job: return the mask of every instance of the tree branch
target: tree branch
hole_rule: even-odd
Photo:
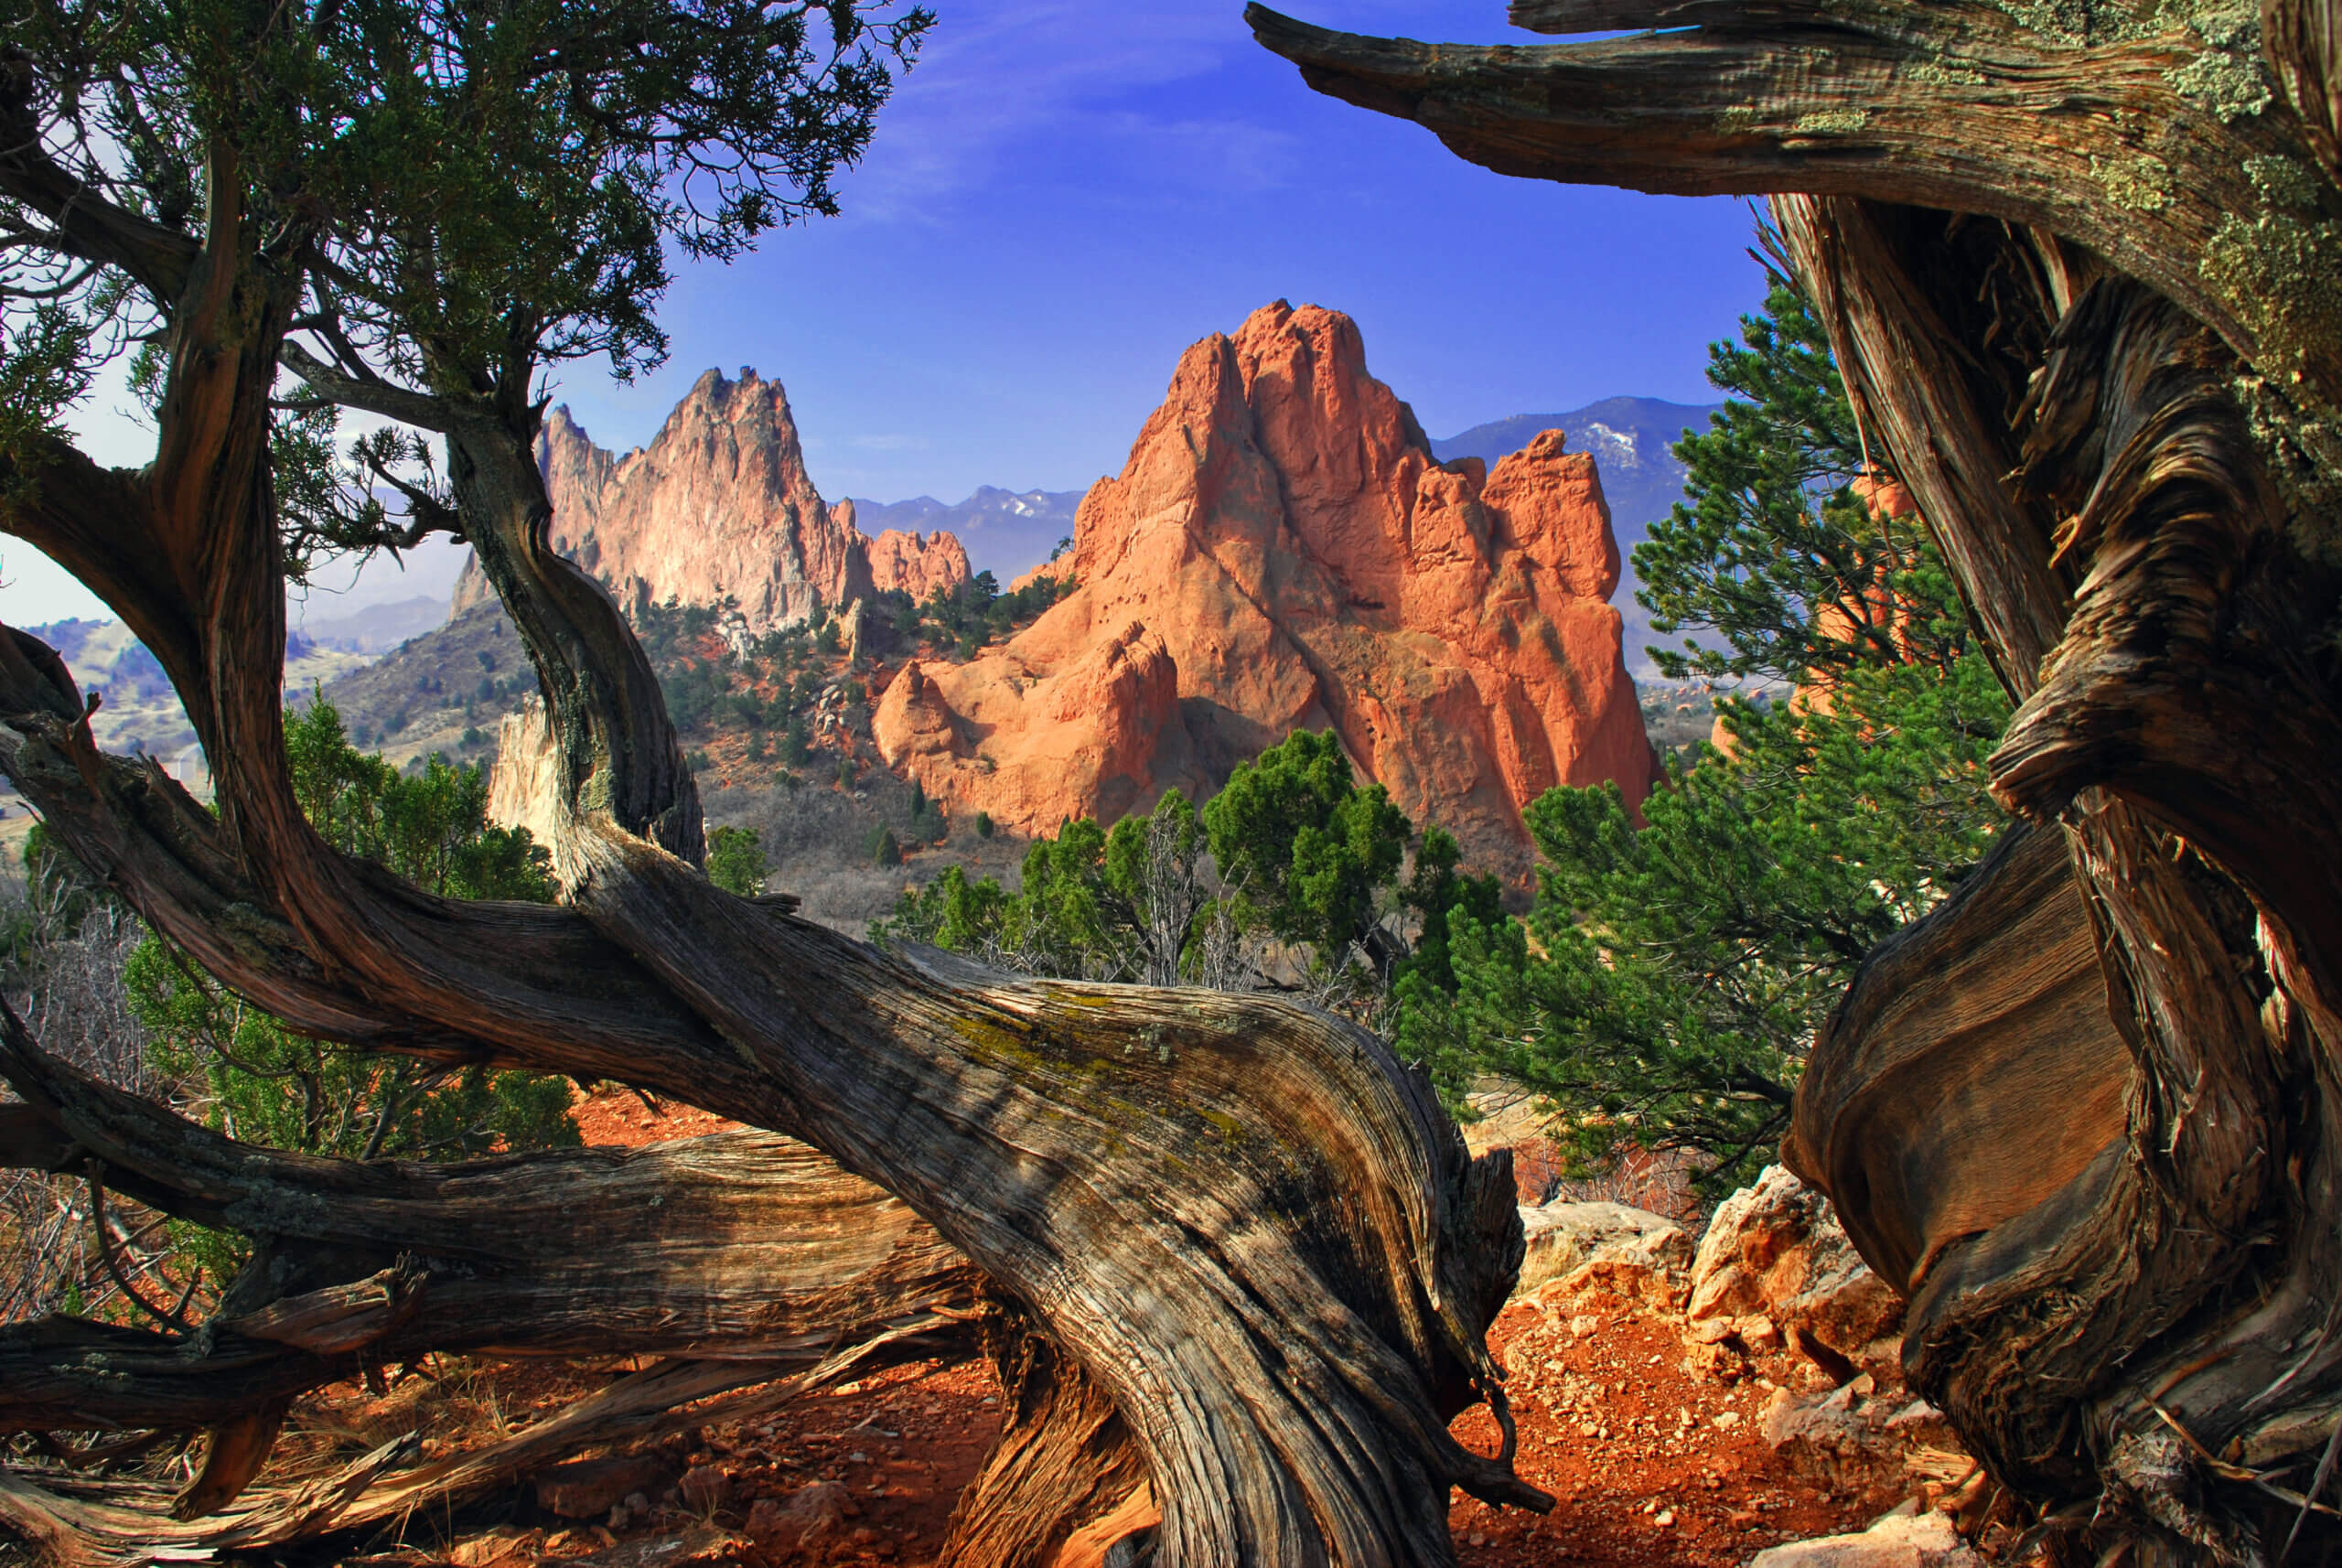
[[[455,427],[456,413],[444,399],[426,392],[416,392],[377,378],[361,379],[323,360],[298,341],[287,339],[281,348],[280,360],[325,401],[377,414],[409,425],[444,435]]]
[[[320,958],[309,935],[251,871],[220,823],[155,765],[101,756],[79,726],[79,703],[55,653],[24,633],[11,631],[0,648],[0,764],[76,857],[225,983],[300,1031],[368,1048],[401,1051],[447,1063],[484,1062],[650,1084],[668,1094],[764,1124],[781,1109],[715,1034],[568,908],[446,900],[317,843],[360,900],[357,914],[374,941],[401,955],[384,985]]]
[[[37,116],[37,61],[31,53],[14,44],[0,47],[0,192],[40,213],[53,224],[59,249],[79,258],[121,268],[143,287],[159,308],[167,313],[177,305],[200,252],[196,241],[120,206],[58,165],[44,150]]]
[[[1570,45],[1477,47],[1376,38],[1310,27],[1253,3],[1246,16],[1262,45],[1296,63],[1311,87],[1362,107],[1423,124],[1459,156],[1503,174],[1683,195],[1794,193],[1861,198],[1997,217],[2079,242],[2212,324],[2246,360],[2283,346],[2276,312],[2198,265],[2229,221],[2264,205],[2244,169],[2252,156],[2303,159],[2311,150],[2296,117],[2282,109],[2238,115],[2173,81],[2213,48],[2186,28],[2091,43],[2029,31],[1999,8],[1882,0],[1828,5],[1816,0],[1531,0],[1514,12],[1522,25],[1552,33],[1644,26],[1673,30]],[[2309,344],[2304,366],[2329,401],[2342,401],[2342,345]],[[2329,218],[2342,211],[2331,188],[2312,199]],[[2306,276],[2287,283],[2315,292],[2324,284]]]
[[[905,1206],[800,1144],[768,1133],[736,1133],[630,1150],[563,1150],[439,1165],[350,1161],[283,1153],[235,1142],[77,1071],[40,1050],[11,1015],[1,1015],[0,1073],[49,1132],[0,1146],[0,1160],[42,1156],[61,1138],[104,1164],[113,1187],[167,1214],[256,1235],[255,1259],[229,1286],[199,1348],[185,1339],[61,1319],[0,1330],[0,1429],[214,1425],[261,1398],[298,1391],[347,1375],[355,1354],[378,1363],[435,1350],[565,1355],[684,1355],[745,1363],[810,1364],[836,1343],[916,1322],[925,1353],[972,1354],[975,1341],[950,1315],[972,1310],[981,1282],[965,1259]]]
[[[2008,691],[2020,700],[2031,693],[2066,625],[2071,577],[2050,567],[2049,523],[2042,510],[2012,494],[2004,480],[2021,456],[2005,420],[2023,394],[2023,367],[1986,362],[1959,347],[1963,338],[1940,314],[1945,291],[1931,288],[1922,268],[1941,262],[1954,222],[1938,214],[1906,212],[1846,199],[1792,196],[1776,199],[1774,214],[1792,262],[1827,325],[1850,399],[1881,443],[1892,471],[1911,489],[1930,531],[1958,577],[1982,645]],[[2025,336],[2045,338],[2060,305],[2054,284],[2044,281],[2042,296],[2022,302],[2034,317]],[[2005,259],[2018,238],[1996,224],[1967,240]]]

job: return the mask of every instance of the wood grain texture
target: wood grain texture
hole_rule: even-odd
[[[1873,955],[1812,1055],[1789,1154],[1832,1194],[1870,1262],[1910,1288],[1906,1369],[2038,1520],[2055,1563],[2268,1563],[2304,1520],[2297,1556],[2336,1545],[2330,1514],[2305,1514],[2300,1497],[2342,1413],[2333,1301],[2342,1297],[2342,801],[2335,799],[2342,748],[2342,451],[2330,436],[2342,363],[2333,8],[2315,0],[2269,0],[2257,16],[2076,6],[1519,0],[1516,20],[1552,32],[1645,25],[1665,31],[1537,48],[1462,48],[1337,35],[1253,8],[1255,33],[1323,91],[1424,124],[1464,156],[1511,174],[1679,192],[1767,191],[1792,263],[1826,320],[1873,458],[1911,487],[2019,712],[1993,764],[1996,793],[2029,821],[1939,911]]]
[[[2283,104],[2239,114],[2181,90],[2190,68],[2217,49],[2193,27],[2079,6],[2079,30],[2028,27],[2009,6],[1893,0],[1671,0],[1651,5],[1552,0],[1520,11],[1527,25],[1555,33],[1649,28],[1632,36],[1558,45],[1472,46],[1380,38],[1315,27],[1254,3],[1245,12],[1258,42],[1297,65],[1309,86],[1351,103],[1423,124],[1460,156],[1500,173],[1680,195],[1776,194],[1852,197],[1990,217],[2061,235],[2149,284],[2217,330],[2248,360],[2274,345],[2251,302],[2218,285],[2199,264],[2231,215],[2253,213],[2260,199],[2245,165],[2252,157],[2299,158],[2310,150],[2299,119]],[[2342,392],[2342,351],[2308,344],[2309,372],[2329,401]],[[2324,215],[2342,213],[2332,189],[2311,196]]]
[[[210,1425],[271,1391],[293,1392],[434,1349],[523,1354],[632,1354],[795,1366],[819,1361],[833,1346],[920,1324],[922,1354],[972,1355],[978,1274],[905,1205],[790,1138],[744,1132],[626,1149],[552,1151],[445,1165],[341,1161],[262,1149],[220,1136],[43,1056],[10,1019],[0,1073],[50,1131],[0,1155],[43,1154],[61,1139],[102,1164],[108,1184],[162,1211],[255,1238],[255,1258],[226,1290],[199,1356],[177,1336],[57,1320],[0,1328],[0,1429]]]
[[[1817,1042],[1784,1154],[1801,1176],[1832,1194],[1861,1252],[1907,1296],[1920,1293],[1931,1264],[1947,1250],[2036,1206],[2079,1175],[2104,1148],[2124,1137],[2131,1061],[2124,1037],[2112,1022],[2089,909],[2060,832],[2019,824],[1938,910],[1884,944],[1865,962]]]

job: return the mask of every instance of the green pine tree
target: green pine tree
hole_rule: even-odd
[[[1692,1150],[1714,1187],[1735,1186],[1767,1158],[1783,1131],[1806,1050],[1860,961],[1896,928],[1928,911],[1987,852],[2004,820],[1988,793],[1986,760],[2009,716],[2005,695],[1967,634],[1946,575],[1917,522],[1875,518],[1850,487],[1860,467],[1851,411],[1806,301],[1777,273],[1764,314],[1746,321],[1745,346],[1715,345],[1711,377],[1733,397],[1708,434],[1681,443],[1692,499],[1635,554],[1645,603],[1676,626],[1696,628],[1722,643],[1669,657],[1674,671],[1826,687],[1828,700],[1793,699],[1786,690],[1718,703],[1733,746],[1671,768],[1636,826],[1615,786],[1550,790],[1525,813],[1539,855],[1539,887],[1526,923],[1454,904],[1442,932],[1452,986],[1438,985],[1427,961],[1401,978],[1395,1030],[1402,1052],[1426,1066],[1453,1101],[1479,1075],[1495,1073],[1543,1092],[1580,1160],[1598,1166],[1629,1144]]]
[[[151,934],[135,949],[124,972],[127,1004],[148,1033],[153,1059],[161,1075],[181,1086],[186,1109],[207,1125],[247,1143],[317,1155],[436,1160],[579,1144],[569,1079],[556,1075],[442,1066],[415,1058],[363,1051],[293,1032],[262,1008],[214,983],[187,954]],[[525,830],[497,827],[486,818],[487,782],[482,769],[434,757],[412,777],[350,746],[337,709],[320,698],[285,722],[295,794],[323,838],[342,853],[376,863],[437,896],[550,903],[555,895],[547,854]],[[239,1238],[179,1226],[176,1240],[214,1278],[224,1278],[247,1249]]]

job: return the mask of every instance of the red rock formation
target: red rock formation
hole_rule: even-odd
[[[864,536],[873,586],[878,591],[901,590],[922,603],[939,589],[949,592],[972,580],[972,573],[963,544],[948,531],[925,534],[888,529],[873,537]],[[844,527],[856,530],[853,502],[843,499],[833,510]]]
[[[816,603],[835,610],[878,589],[898,586],[920,596],[970,580],[966,552],[952,535],[889,532],[872,542],[855,528],[851,505],[827,506],[810,479],[784,390],[745,369],[736,381],[709,371],[673,410],[651,444],[618,457],[594,445],[564,406],[547,414],[536,448],[553,509],[550,542],[595,574],[626,602],[736,603],[752,634],[806,618]],[[467,564],[455,593],[458,611],[488,592],[475,564]]]
[[[1608,597],[1620,566],[1594,464],[1551,432],[1486,476],[1477,459],[1440,466],[1406,406],[1367,373],[1357,328],[1341,314],[1277,303],[1255,313],[1234,338],[1214,335],[1188,349],[1118,478],[1101,479],[1081,503],[1070,569],[1080,586],[1021,635],[964,665],[924,661],[901,698],[890,688],[873,720],[880,753],[941,799],[1023,832],[1051,832],[1067,814],[1120,815],[1173,785],[1208,794],[1235,766],[1299,727],[1334,727],[1362,773],[1385,784],[1410,815],[1456,831],[1477,863],[1524,877],[1531,854],[1519,808],[1552,785],[1614,779],[1638,804],[1655,772]]]
[[[1016,592],[1034,585],[1045,580],[1063,580],[1071,577],[1075,557],[1069,551],[1031,568],[1013,579],[1008,585],[1008,592]]]
[[[1076,652],[1046,677],[968,680],[968,667],[913,660],[888,685],[873,713],[873,734],[887,764],[937,786],[958,781],[952,798],[1025,832],[1052,832],[1068,814],[1114,819],[1161,792],[1154,767],[1165,738],[1181,732],[1179,672],[1161,637],[1133,620]]]

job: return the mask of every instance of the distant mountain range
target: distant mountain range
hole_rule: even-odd
[[[1567,413],[1518,415],[1483,424],[1431,443],[1434,454],[1444,461],[1476,456],[1491,464],[1524,446],[1544,429],[1564,430],[1571,450],[1595,455],[1626,570],[1613,602],[1622,613],[1628,670],[1641,680],[1657,673],[1647,650],[1655,640],[1673,647],[1681,639],[1659,637],[1650,630],[1649,615],[1633,599],[1639,584],[1630,565],[1633,548],[1646,537],[1649,524],[1666,517],[1681,496],[1686,473],[1671,449],[1687,429],[1703,433],[1722,405],[1687,405],[1649,398],[1614,396]]]
[[[1490,464],[1524,446],[1542,430],[1559,428],[1568,434],[1570,449],[1595,456],[1622,552],[1642,540],[1649,522],[1664,517],[1681,495],[1686,471],[1671,449],[1687,429],[1703,433],[1722,404],[1687,405],[1649,398],[1614,396],[1563,413],[1517,415],[1476,426],[1456,435],[1432,440],[1433,452],[1445,462],[1466,456],[1478,456]]]
[[[1059,541],[1073,534],[1075,515],[1085,491],[1051,492],[1038,489],[1016,492],[984,485],[957,505],[948,505],[927,495],[889,504],[852,497],[858,526],[870,534],[887,528],[918,532],[950,532],[959,538],[975,572],[991,571],[1001,586],[1052,556]]]
[[[209,773],[200,746],[162,666],[124,623],[116,620],[70,619],[27,628],[59,652],[84,693],[101,692],[104,700],[91,720],[92,737],[106,751],[151,756],[199,795],[209,791]],[[297,630],[287,637],[284,692],[287,703],[303,702],[315,687],[370,663],[370,656],[323,646]]]
[[[393,601],[373,604],[338,616],[315,613],[319,607],[314,600],[305,615],[295,606],[300,633],[317,646],[349,652],[380,655],[444,622],[448,617],[449,600],[419,594]]]

